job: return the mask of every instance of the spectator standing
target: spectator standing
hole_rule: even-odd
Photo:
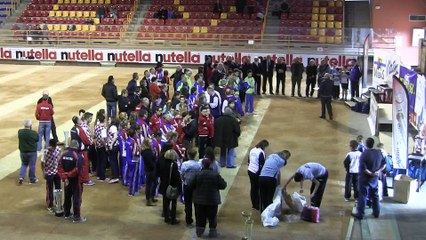
[[[259,97],[261,94],[261,90],[260,92],[261,87],[261,83],[262,69],[262,63],[258,60],[260,59],[256,57],[255,59],[254,57],[254,61],[252,64],[253,77],[254,77],[256,85],[256,93]]]
[[[294,97],[296,84],[297,86],[298,97],[302,97],[300,88],[302,76],[304,71],[304,68],[303,63],[301,63],[299,58],[297,56],[294,60],[294,61],[291,66],[292,80],[292,97]]]
[[[317,71],[317,67],[315,63],[315,60],[311,59],[309,62],[309,64],[306,68],[306,76],[307,74],[306,83],[306,89],[305,96],[308,97],[312,97],[314,92],[314,90],[316,83]]]
[[[359,170],[359,182],[358,186],[359,193],[357,207],[357,213],[350,214],[355,218],[360,220],[364,218],[366,202],[367,202],[367,198],[372,202],[373,216],[376,218],[378,218],[380,214],[380,207],[378,191],[378,182],[379,176],[386,166],[386,162],[380,150],[378,149],[374,149],[374,139],[369,137],[366,141],[366,145],[367,149],[362,153],[360,157]]]
[[[358,198],[358,182],[359,164],[359,160],[361,153],[361,152],[357,150],[358,144],[359,143],[355,140],[351,140],[349,144],[351,152],[347,153],[345,160],[344,158],[344,166],[346,171],[345,184],[345,190],[344,197],[346,202],[350,201],[351,193],[351,189],[353,189],[355,202]]]
[[[18,184],[21,185],[25,177],[26,171],[29,165],[29,183],[35,183],[39,181],[35,176],[35,168],[37,157],[37,145],[39,141],[39,137],[37,133],[32,128],[32,124],[31,120],[24,120],[24,128],[19,130],[18,133],[19,146],[21,162],[21,167],[19,175]]]
[[[286,75],[286,71],[287,67],[284,59],[285,58],[279,57],[276,66],[275,64],[276,76],[276,94],[279,95],[280,83],[281,85],[281,94],[284,95],[285,95],[285,89]]]
[[[273,95],[273,87],[272,82],[274,67],[275,64],[270,55],[267,55],[266,59],[264,60],[262,64],[263,69],[263,77],[262,90],[264,95],[266,91],[266,81],[268,82],[269,88],[269,94]]]
[[[193,190],[193,201],[195,205],[196,225],[196,233],[198,237],[201,237],[204,233],[207,221],[208,219],[209,225],[209,237],[214,238],[218,236],[217,231],[217,216],[218,206],[221,202],[219,191],[225,189],[227,185],[225,181],[220,175],[212,169],[210,165],[213,164],[209,159],[202,159],[202,167],[201,171],[197,173],[192,181],[191,180],[190,186]]]
[[[48,149],[45,149],[41,161],[41,165],[44,177],[46,180],[46,203],[48,211],[53,213],[54,211],[53,206],[54,208],[54,189],[56,191],[61,190],[61,182],[60,178],[58,174],[58,168],[59,160],[61,153],[61,149],[57,146],[57,142],[53,139],[49,140],[49,145]]]
[[[320,118],[326,119],[325,118],[326,110],[326,108],[328,113],[330,121],[331,120],[333,120],[333,114],[331,102],[332,102],[333,86],[333,81],[331,80],[331,76],[330,74],[326,74],[323,81],[321,81],[321,83],[319,87],[319,95],[321,98],[321,114]]]
[[[43,94],[42,100],[39,104],[38,103],[36,108],[35,115],[36,119],[39,121],[38,132],[38,142],[37,151],[41,151],[42,147],[42,142],[44,136],[45,143],[45,147],[47,150],[50,139],[51,123],[54,112],[53,107],[48,101],[49,96],[47,94]]]
[[[54,118],[52,115],[51,126],[51,130],[53,138],[56,142],[58,142],[58,138],[56,130],[56,126],[55,123]],[[43,100],[43,95],[48,95],[48,100],[47,98],[48,103],[50,103],[54,108],[54,105],[52,99],[49,95],[49,92],[46,90],[44,90],[42,96],[37,102],[37,104],[40,104]],[[46,26],[45,24],[44,26]]]
[[[353,59],[351,63],[352,67],[350,73],[350,78],[351,96],[352,101],[354,98],[355,97],[359,97],[359,82],[362,75],[360,69],[360,68],[355,59]]]
[[[262,140],[252,149],[250,150],[249,155],[248,176],[249,176],[251,188],[250,189],[250,194],[252,206],[252,209],[260,210],[259,191],[260,191],[259,186],[259,176],[262,170],[266,158],[265,149],[269,146],[269,142],[266,140]]]
[[[233,168],[237,167],[234,164],[235,152],[235,148],[238,147],[238,139],[241,133],[240,126],[237,120],[234,116],[233,110],[228,107],[224,110],[224,115],[215,120],[214,125],[215,129],[215,133],[214,138],[215,146],[220,148],[220,163],[221,167]]]
[[[321,63],[318,67],[317,73],[318,71],[318,87],[320,86],[321,82],[323,79],[326,73],[330,73],[330,67],[328,63],[328,59],[323,59],[322,58]],[[318,92],[318,98],[320,97]]]
[[[192,210],[193,200],[192,202],[193,194],[193,190],[190,185],[194,179],[195,175],[202,169],[198,161],[196,161],[197,152],[194,148],[189,149],[187,154],[188,160],[182,163],[181,170],[181,175],[183,183],[183,187],[185,210],[185,220],[187,225],[193,225]]]
[[[102,91],[102,95],[105,99],[106,101],[107,113],[107,117],[110,118],[115,118],[116,116],[116,112],[118,97],[117,88],[114,83],[114,78],[112,75],[108,77],[108,79],[107,83],[103,85]]]

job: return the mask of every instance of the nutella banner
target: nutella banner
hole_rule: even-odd
[[[128,63],[148,63],[153,64],[160,62],[167,64],[203,64],[207,56],[211,56],[214,61],[224,62],[230,57],[238,63],[242,63],[248,57],[252,63],[254,57],[265,57],[269,54],[274,61],[279,57],[283,57],[287,64],[291,64],[294,58],[299,57],[306,67],[309,58],[314,58],[318,64],[323,59],[327,59],[339,66],[347,65],[350,60],[356,56],[330,55],[318,55],[296,54],[274,53],[224,52],[185,51],[161,50],[118,49],[86,49],[64,48],[22,47],[0,47],[0,60],[35,60],[83,62],[105,62]]]
[[[387,84],[392,87],[392,80],[394,75],[399,75],[400,63],[400,58],[395,53],[384,50],[374,50],[373,71],[373,87],[382,84]]]

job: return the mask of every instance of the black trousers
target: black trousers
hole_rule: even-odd
[[[51,130],[53,138],[56,142],[58,142],[58,138],[56,129],[56,125],[53,117],[52,116],[51,123]]]
[[[240,102],[243,103],[245,102],[245,97],[246,95],[245,90],[239,90],[239,94]]]
[[[337,85],[333,86],[333,99],[338,99],[340,95],[340,85],[336,86]]]
[[[196,228],[205,228],[208,220],[210,229],[216,229],[217,225],[217,217],[218,205],[203,205],[195,204]]]
[[[355,97],[359,97],[359,81],[350,81],[351,93],[351,98],[353,99]]]
[[[90,169],[92,173],[96,172],[97,166],[97,153],[94,144],[93,144],[89,146],[88,151],[88,157],[92,166],[88,169]]]
[[[322,105],[321,112],[321,117],[324,117],[325,119],[326,109],[327,109],[329,117],[331,120],[333,117],[333,115],[331,103],[332,99],[331,96],[327,96],[329,97],[321,97],[321,107]]]
[[[82,184],[78,182],[78,177],[73,177],[75,178],[69,178],[69,183],[68,185],[64,187],[64,214],[67,218],[70,214],[71,206],[73,206],[73,213],[74,219],[79,219],[80,217],[80,212],[82,193]]]
[[[205,151],[206,147],[210,146],[210,141],[208,136],[199,136],[198,139],[198,143],[199,159],[204,158]]]
[[[106,168],[107,156],[105,147],[101,147],[96,149],[97,157],[97,169],[96,167],[97,173],[97,177],[101,180],[105,180],[106,176],[105,177]]]
[[[311,78],[307,78],[306,81],[306,89],[305,96],[308,97],[312,97],[314,92],[315,84],[316,86],[316,81],[315,77]]]
[[[189,186],[185,185],[183,187],[184,198],[185,210],[185,220],[187,224],[191,224],[193,223],[193,219],[192,215],[193,211],[192,205],[193,205],[192,199],[193,191]]]
[[[256,91],[257,95],[260,95],[261,93],[261,76],[255,75],[253,75],[255,81],[256,87]]]
[[[119,177],[119,171],[120,173],[118,159],[119,148],[118,146],[114,146],[108,153],[109,161],[110,162],[112,175],[112,179],[118,179]]]
[[[269,93],[272,94],[273,92],[272,79],[273,81],[273,72],[268,72],[264,74],[263,75],[262,90],[264,94],[266,91],[266,84],[268,81],[269,89]]]
[[[357,199],[359,194],[358,189],[358,173],[351,173],[347,172],[346,174],[345,181],[345,191],[344,196],[347,200],[348,199],[351,197],[351,192],[353,188],[354,195],[353,193],[354,199]]]
[[[53,195],[54,189],[61,189],[61,180],[58,174],[54,174],[56,175],[45,175],[46,181],[46,204],[48,208],[50,208],[54,206],[54,193]]]
[[[277,185],[277,181],[275,177],[270,177],[260,176],[259,179],[260,198],[261,202],[260,210],[262,213],[264,209],[273,202],[273,199],[275,191]]]
[[[167,194],[164,194],[163,197],[163,213],[165,221],[166,222],[173,221],[171,222],[176,221],[176,215],[177,199],[170,199],[165,196]],[[171,208],[170,206],[171,204]]]
[[[292,76],[292,96],[294,96],[295,88],[297,84],[297,89],[298,95],[299,97],[303,96],[301,94],[301,90],[300,88],[302,76]]]
[[[157,186],[157,178],[155,172],[156,171],[149,172],[145,171],[146,182],[146,186],[145,193],[146,200],[153,199],[155,195],[155,193]]]
[[[324,175],[317,178],[315,179],[319,181],[319,186],[316,193],[315,194],[311,199],[311,204],[312,206],[320,208],[321,203],[325,189],[328,177],[328,171],[326,171],[326,173]],[[315,183],[312,183],[310,191],[311,195],[313,192],[315,187]]]
[[[281,94],[284,95],[285,93],[285,74],[280,73],[282,74],[277,73],[276,78],[277,82],[276,83],[276,94],[279,94],[280,84],[281,86]]]
[[[250,186],[251,186],[250,190],[250,194],[252,206],[253,209],[257,209],[258,210],[260,209],[259,196],[259,175],[250,171],[248,171],[248,173],[250,181]]]

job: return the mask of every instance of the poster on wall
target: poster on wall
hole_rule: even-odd
[[[399,56],[392,52],[378,49],[374,51],[373,70],[373,86],[375,87],[378,85],[387,84],[388,86],[392,86],[393,75],[399,76],[400,60]]]
[[[392,116],[393,121],[392,126],[392,145],[393,167],[396,169],[407,169],[408,143],[408,95],[404,85],[399,79],[395,76],[393,80],[393,93]]]
[[[409,119],[410,123],[417,127],[418,121],[417,123],[418,115],[421,113],[415,111],[416,100],[417,80],[417,73],[401,65],[400,70],[400,75],[399,79],[400,81],[404,86],[408,94],[409,115]],[[418,103],[421,104],[423,103]]]
[[[415,102],[414,111],[415,115],[413,115],[413,119],[409,119],[415,127],[420,130],[421,126],[425,123],[426,113],[425,114],[426,100],[425,96],[426,88],[426,81],[425,76],[417,74],[416,89]]]
[[[370,129],[372,137],[373,136],[378,136],[378,104],[375,97],[373,92],[370,92],[370,108],[369,115],[367,119]]]

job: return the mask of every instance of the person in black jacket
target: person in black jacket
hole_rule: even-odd
[[[173,87],[175,93],[177,89],[177,83],[181,80],[183,73],[184,75],[183,69],[181,65],[178,65],[176,68],[175,74],[174,72],[171,76],[171,79],[173,79]]]
[[[128,115],[126,116],[130,116],[130,112],[132,111],[131,106],[132,108],[132,101],[128,96],[128,91],[125,89],[123,89],[120,96],[118,96],[118,104],[119,114],[123,112],[124,112]]]
[[[261,83],[262,69],[262,65],[258,57],[254,58],[254,62],[252,64],[252,70],[253,76],[255,80],[256,88],[256,94],[260,96]]]
[[[286,71],[287,67],[284,58],[280,57],[280,59],[279,57],[276,66],[275,64],[276,76],[276,81],[277,79],[276,86],[276,92],[277,96],[279,93],[280,85],[280,83],[282,88],[281,90],[281,94],[284,95],[285,95],[285,89],[286,75]]]
[[[117,103],[118,97],[117,88],[114,83],[114,78],[111,74],[108,78],[108,82],[107,83],[103,85],[102,91],[102,95],[105,99],[106,100],[107,112],[107,117],[110,118],[110,117],[114,118],[116,117],[116,113]]]
[[[262,86],[262,90],[264,95],[266,92],[266,81],[268,81],[269,89],[269,94],[273,95],[273,87],[272,82],[274,67],[275,64],[270,55],[267,55],[266,59],[263,61],[262,66],[263,79]]]
[[[246,57],[248,58],[245,58],[244,63],[242,65],[242,77],[244,80],[247,76],[250,69],[252,71],[253,66],[252,65],[250,62],[250,58]]]
[[[330,120],[333,120],[333,115],[331,103],[332,99],[333,87],[333,82],[331,79],[331,75],[328,73],[326,73],[319,87],[319,95],[321,98],[321,103],[322,109],[320,118],[326,119],[325,118],[325,113],[327,107],[327,109]]]
[[[306,68],[306,76],[307,74],[306,83],[306,97],[312,97],[314,92],[315,84],[316,86],[317,67],[315,63],[315,60],[311,59],[309,62],[309,64]]]
[[[160,177],[160,182],[159,191],[163,196],[163,209],[164,221],[169,224],[174,225],[179,224],[179,222],[176,218],[177,199],[169,199],[166,195],[166,191],[168,186],[177,187],[181,192],[181,181],[180,174],[178,170],[177,161],[176,163],[177,153],[172,149],[165,151],[164,156],[160,156],[159,162],[158,173]],[[169,207],[171,203],[171,208]]]
[[[223,178],[217,172],[213,171],[210,167],[211,162],[207,157],[201,161],[202,163],[202,170],[195,175],[194,179],[190,182],[190,186],[193,191],[193,202],[195,206],[196,226],[196,233],[198,237],[202,236],[205,230],[206,224],[208,218],[209,224],[209,238],[217,237],[217,216],[218,206],[221,202],[219,191],[225,189],[227,186],[227,184]]]
[[[223,115],[216,119],[214,123],[215,129],[215,133],[214,138],[215,146],[221,149],[220,159],[220,163],[221,167],[225,166],[228,168],[235,168],[234,162],[235,154],[235,148],[238,147],[238,138],[241,133],[240,126],[237,120],[234,116],[232,109],[227,106],[224,111],[224,115]]]
[[[295,58],[293,64],[291,65],[292,81],[292,97],[294,97],[294,94],[296,85],[297,83],[298,96],[301,97],[302,97],[300,88],[302,76],[304,69],[303,63],[300,62],[299,58]]]
[[[144,171],[146,179],[146,188],[145,192],[146,198],[146,205],[149,206],[156,206],[154,197],[155,195],[155,191],[157,186],[156,169],[156,159],[155,154],[152,148],[152,140],[149,138],[145,138],[141,146],[141,156],[144,162]]]
[[[184,137],[183,138],[183,145],[186,149],[190,149],[193,145],[193,141],[198,134],[198,122],[197,122],[194,117],[195,115],[194,111],[189,113],[184,113],[182,114],[184,127],[183,128]]]
[[[134,72],[132,76],[132,78],[128,83],[127,88],[126,88],[128,91],[129,96],[132,97],[135,95],[137,85],[137,81],[139,78],[139,76],[137,72]]]

